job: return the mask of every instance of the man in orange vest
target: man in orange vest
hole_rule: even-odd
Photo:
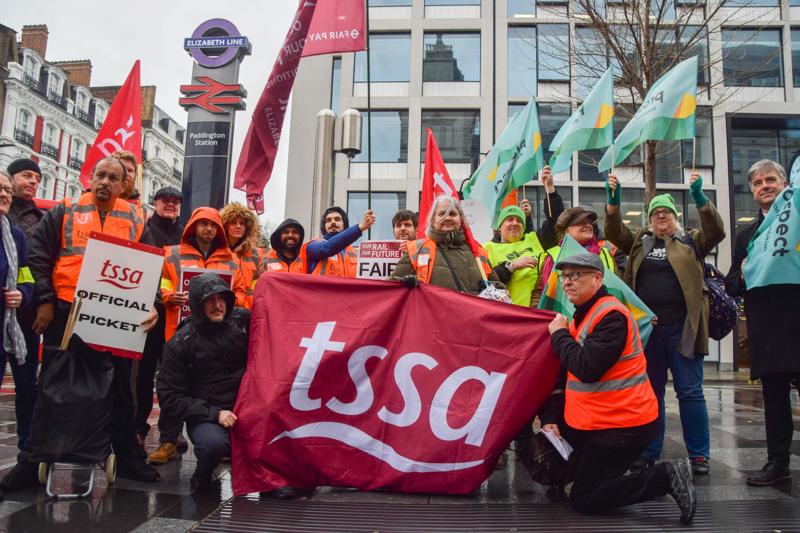
[[[195,209],[187,223],[179,244],[167,248],[162,272],[161,287],[161,297],[166,313],[165,340],[169,341],[178,329],[181,306],[188,303],[188,290],[181,286],[181,271],[186,268],[199,268],[232,272],[236,307],[245,307],[247,299],[246,285],[237,256],[230,249],[222,222],[217,210],[209,207],[200,207]],[[159,418],[160,446],[147,457],[150,464],[165,464],[177,455],[178,438],[182,429],[182,423],[171,413],[162,408]]]
[[[350,245],[360,238],[364,232],[374,224],[376,219],[372,210],[365,211],[360,225],[350,227],[347,213],[339,207],[334,206],[329,208],[324,212],[320,223],[320,227],[323,238],[314,240],[305,244],[303,252],[307,259],[307,272],[311,274],[345,277],[356,277],[357,261],[357,251]]]
[[[280,272],[307,273],[307,265],[303,243],[304,237],[304,230],[301,224],[295,219],[287,218],[276,229],[270,236],[271,249],[267,252],[265,263],[266,272]]]
[[[597,254],[579,253],[561,261],[554,268],[560,270],[564,291],[576,310],[570,323],[559,313],[549,326],[553,351],[561,359],[562,371],[554,392],[539,414],[544,429],[564,438],[575,447],[575,477],[570,499],[577,511],[585,513],[598,513],[669,494],[675,499],[680,509],[682,523],[691,524],[696,508],[696,496],[689,459],[665,462],[631,474],[625,474],[658,431],[658,404],[647,375],[646,363],[636,322],[627,308],[607,292],[603,285],[603,263]]]
[[[33,327],[36,332],[44,335],[44,346],[59,346],[65,330],[68,314],[73,301],[87,241],[91,231],[132,241],[152,244],[149,232],[138,208],[120,198],[127,170],[117,158],[108,157],[98,161],[91,173],[90,191],[81,195],[77,200],[67,199],[57,204],[44,215],[31,239],[30,266],[36,281],[38,307],[36,320]],[[134,402],[131,387],[131,360],[113,357],[114,373],[112,388],[114,403],[111,441],[118,461],[117,472],[119,476],[142,481],[155,481],[159,479],[158,472],[145,464],[143,451],[136,443],[134,416]],[[144,332],[156,325],[157,315],[154,310],[150,318],[142,324]],[[36,483],[35,469],[33,469],[32,485]],[[47,359],[42,372],[46,372]]]

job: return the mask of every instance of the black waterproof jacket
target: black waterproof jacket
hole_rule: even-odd
[[[171,246],[179,244],[185,227],[176,220],[175,221],[161,217],[155,213],[147,220],[146,225],[150,231],[154,244],[159,247]]]
[[[7,216],[12,225],[16,226],[24,232],[26,238],[26,242],[32,237],[37,225],[44,215],[43,211],[37,207],[33,201],[25,200],[15,196],[12,199],[12,203]]]
[[[220,410],[231,410],[235,403],[241,380],[246,369],[250,312],[234,306],[235,297],[226,284],[215,274],[203,274],[192,279],[189,290],[189,301],[192,317],[182,323],[176,333],[165,346],[157,383],[157,392],[161,408],[189,425],[205,422],[217,422]],[[212,295],[221,293],[228,303],[225,319],[218,323],[211,323],[203,313],[202,302]]]

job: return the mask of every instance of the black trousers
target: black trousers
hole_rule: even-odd
[[[113,400],[111,436],[112,447],[116,455],[121,458],[131,454],[138,446],[136,441],[134,420],[135,410],[134,400],[131,385],[131,374],[132,360],[118,357],[111,357],[114,371],[111,389]],[[59,300],[54,307],[54,319],[43,335],[44,347],[60,346],[65,329],[70,307],[69,303]],[[44,351],[46,355],[43,359],[42,373],[46,372],[49,364],[48,351]]]
[[[779,373],[763,375],[761,379],[764,404],[768,460],[776,462],[783,466],[788,467],[790,459],[790,450],[794,429],[791,402],[791,390],[792,384],[800,394],[800,373]]]
[[[610,446],[603,442],[598,442],[590,437],[574,443],[567,434],[566,437],[575,448],[574,453],[578,454],[575,478],[570,497],[571,503],[579,513],[601,513],[608,510],[644,501],[667,494],[669,487],[669,482],[665,465],[660,464],[633,474],[624,474],[645,449],[646,445],[632,445]]]
[[[154,380],[156,372],[161,360],[164,346],[165,326],[165,314],[163,306],[155,305],[159,317],[155,328],[148,333],[145,344],[142,358],[139,362],[136,379],[136,414],[135,419],[136,431],[138,435],[146,436],[150,430],[150,426],[147,422],[153,406]]]

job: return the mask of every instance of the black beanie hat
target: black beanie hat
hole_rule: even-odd
[[[27,158],[21,158],[10,163],[7,169],[8,172],[12,177],[16,174],[28,170],[33,171],[40,175],[41,175],[41,170],[37,163],[31,159]]]

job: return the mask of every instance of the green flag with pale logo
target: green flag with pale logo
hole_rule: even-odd
[[[572,156],[575,151],[603,148],[612,144],[613,140],[614,95],[613,67],[610,67],[600,79],[578,109],[562,126],[551,143],[549,150],[553,152],[549,162],[553,174],[568,170],[572,163]]]
[[[544,158],[535,99],[531,99],[524,109],[512,118],[487,156],[471,177],[464,189],[464,197],[476,199],[485,205],[490,215],[492,225],[494,226],[503,201],[509,192],[535,178],[544,165]]]
[[[697,85],[698,58],[695,56],[678,64],[656,81],[647,94],[643,102],[633,117],[604,155],[598,165],[598,170],[603,173],[612,167],[612,154],[614,159],[613,166],[619,165],[643,142],[649,140],[681,140],[694,138],[695,134],[696,101]]]

